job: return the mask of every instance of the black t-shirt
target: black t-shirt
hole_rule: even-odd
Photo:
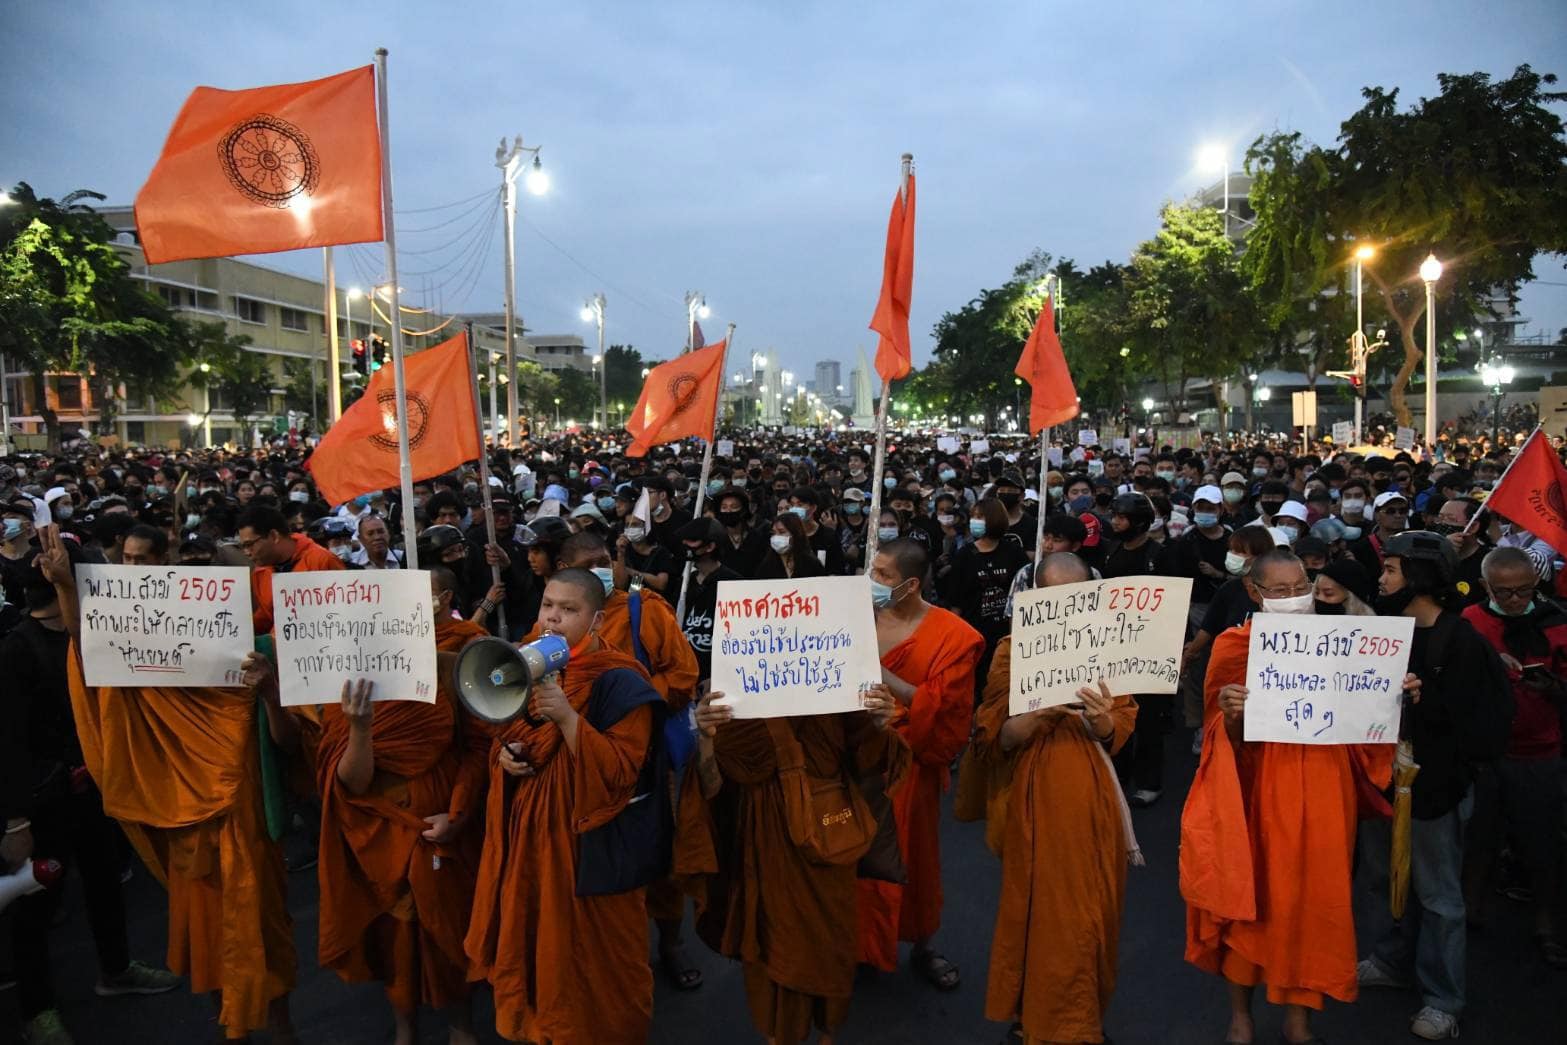
[[[981,632],[989,647],[1010,628],[1006,605],[1014,576],[1029,560],[1028,555],[1015,540],[1002,539],[994,551],[982,552],[975,543],[967,544],[954,555],[952,568],[946,578],[946,592],[949,605],[967,622]]]
[[[654,542],[650,551],[645,554],[638,551],[634,545],[627,544],[625,555],[626,566],[632,571],[645,574],[667,574],[669,579],[664,593],[672,593],[677,589],[681,572],[681,566],[672,552],[660,544]]]
[[[1191,601],[1196,604],[1210,603],[1224,581],[1207,576],[1199,568],[1199,563],[1206,562],[1223,574],[1229,545],[1230,531],[1226,530],[1215,538],[1208,538],[1194,527],[1177,540],[1165,542],[1158,559],[1158,572],[1164,576],[1192,578],[1193,582]]]
[[[1160,546],[1150,538],[1137,547],[1128,547],[1124,542],[1113,540],[1106,547],[1103,563],[1099,570],[1104,578],[1152,575],[1156,573],[1155,565]]]
[[[1023,548],[1031,554],[1036,547],[1038,523],[1036,516],[1024,511],[1019,521],[1008,526],[1007,532],[1017,537]]]
[[[845,572],[844,557],[841,539],[836,529],[819,524],[815,532],[808,536],[813,553],[818,553],[818,561],[822,562],[826,575],[840,575]]]
[[[763,559],[770,549],[769,545],[770,527],[755,527],[744,529],[738,545],[726,529],[725,539],[719,543],[720,561],[723,566],[739,575],[743,579],[753,579]]]
[[[709,679],[711,672],[711,650],[718,586],[720,582],[745,579],[739,574],[720,564],[704,581],[694,569],[688,583],[684,618],[681,622],[682,630],[692,647],[699,665],[699,680]]]
[[[677,535],[680,529],[692,520],[691,514],[677,507],[672,506],[669,514],[662,522],[652,521],[649,534],[654,543],[662,546],[674,554],[683,553],[683,546]]]
[[[1230,628],[1242,625],[1255,613],[1261,612],[1261,606],[1252,601],[1242,578],[1233,578],[1220,585],[1213,597],[1203,618],[1200,628],[1214,638]]]

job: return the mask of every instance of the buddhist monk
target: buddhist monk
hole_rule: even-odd
[[[870,569],[883,680],[900,708],[893,724],[911,751],[912,762],[907,778],[891,798],[906,875],[905,885],[863,878],[859,884],[859,959],[887,972],[897,967],[899,940],[913,943],[911,966],[940,990],[954,990],[960,983],[960,970],[930,946],[939,925],[942,903],[939,838],[941,796],[950,782],[950,765],[968,739],[973,712],[974,675],[985,645],[982,635],[951,611],[932,606],[922,598],[929,565],[924,547],[906,539],[881,545]]]
[[[1269,1001],[1284,1006],[1283,1040],[1290,1043],[1311,1042],[1310,1011],[1323,1008],[1325,996],[1348,1002],[1357,996],[1356,949],[1351,899],[1351,864],[1357,824],[1357,794],[1384,789],[1390,781],[1394,745],[1313,745],[1244,741],[1250,623],[1224,632],[1214,641],[1204,689],[1204,727],[1202,756],[1182,814],[1179,878],[1187,909],[1186,960],[1227,980],[1232,1012],[1225,1041],[1244,1044],[1254,1041],[1252,995],[1263,984]],[[1284,548],[1256,556],[1244,581],[1249,595],[1266,613],[1313,612],[1312,587],[1301,561]],[[1404,688],[1417,693],[1419,680],[1409,675]]]
[[[169,891],[168,964],[171,970],[189,978],[193,992],[216,992],[221,1026],[228,1039],[243,1040],[255,1029],[270,1028],[273,1041],[293,1041],[287,998],[295,979],[295,951],[287,908],[282,854],[267,832],[260,777],[257,731],[257,690],[276,684],[265,659],[253,653],[246,656],[244,688],[88,687],[81,664],[79,603],[69,559],[56,530],[41,531],[41,568],[56,589],[73,644],[67,667],[72,705],[86,766],[101,790],[105,811],[119,821],[143,861]]]
[[[422,1004],[447,1011],[452,1043],[473,1043],[463,943],[471,907],[478,853],[480,804],[487,781],[491,737],[479,721],[464,713],[450,692],[448,672],[439,673],[435,703],[389,701],[372,704],[368,688],[344,686],[340,707],[326,708],[317,768],[322,811],[319,865],[320,899],[319,962],[348,982],[383,982],[396,1022],[396,1045],[410,1045],[417,1040],[417,1009]],[[452,617],[451,606],[459,583],[448,567],[430,569],[436,649],[455,653],[470,639],[487,634],[482,626]]]
[[[811,861],[792,841],[779,782],[779,756],[766,719],[733,720],[733,708],[714,702],[725,695],[716,691],[704,697],[697,710],[699,786],[686,786],[681,803],[680,849],[704,857],[697,932],[717,952],[741,962],[752,1021],[770,1045],[803,1041],[815,1026],[823,1045],[832,1044],[834,1031],[846,1018],[854,981],[857,951],[853,934],[856,900],[856,865],[829,865]],[[878,684],[865,692],[862,712],[781,719],[803,751],[806,773],[821,780],[849,774],[857,778],[880,777],[884,788],[894,787],[908,767],[908,750],[901,734],[890,728],[897,704],[888,688]]]
[[[1015,715],[1010,712],[1010,641],[999,642],[991,665],[970,754],[998,770],[999,786],[989,802],[987,838],[1002,859],[1002,885],[991,949],[986,1017],[998,1021],[1015,1020],[1012,1039],[1031,1044],[1105,1041],[1102,1020],[1114,989],[1127,863],[1142,861],[1130,829],[1130,815],[1110,758],[1126,743],[1134,728],[1138,707],[1130,696],[1113,696],[1104,682],[1077,691],[1082,706],[1064,705]],[[1091,581],[1088,565],[1071,552],[1047,555],[1036,569],[1039,587]]]
[[[520,717],[499,730],[493,745],[484,840],[469,930],[465,942],[471,979],[487,978],[494,988],[497,1030],[504,1038],[547,1045],[644,1041],[651,1021],[652,985],[644,888],[603,882],[598,875],[618,875],[620,868],[579,859],[579,849],[606,837],[597,831],[626,814],[634,799],[651,799],[642,769],[662,725],[663,701],[636,660],[600,640],[605,594],[601,580],[585,570],[567,569],[553,573],[542,594],[539,621],[544,629],[565,639],[573,650],[566,670],[533,688],[526,709],[541,725]]]
[[[684,716],[699,677],[699,663],[667,600],[647,587],[631,594],[616,587],[614,564],[605,541],[593,531],[582,531],[564,540],[557,556],[556,569],[575,568],[588,570],[601,580],[607,593],[600,639],[621,652],[633,655],[649,674],[652,686],[664,697],[670,716]],[[682,940],[685,897],[672,881],[664,880],[651,884],[647,890],[649,913],[659,928],[659,962],[669,983],[679,990],[694,990],[702,985],[702,974],[685,952]],[[633,643],[631,607],[634,599],[639,603],[640,626],[637,641]]]

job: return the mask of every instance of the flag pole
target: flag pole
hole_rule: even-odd
[[[866,546],[864,566],[868,575],[879,545],[879,523],[883,486],[882,474],[885,463],[886,422],[890,399],[890,380],[883,378],[882,391],[876,415],[876,437],[872,483],[872,495],[867,523]],[[913,159],[912,154],[904,153],[901,159],[900,200],[907,205],[908,183]]]
[[[481,499],[485,515],[488,540],[490,544],[499,544],[492,505],[488,454],[485,445],[483,429],[484,422],[479,407],[478,374],[473,322],[469,319],[465,324],[466,329],[467,353],[473,399],[473,413],[478,440],[479,454],[479,471]],[[497,603],[497,612],[501,638],[507,638],[507,630],[504,603]],[[491,564],[492,585],[499,584],[501,579],[499,566]]]
[[[1035,563],[1042,561],[1042,546],[1043,532],[1048,511],[1048,487],[1046,481],[1048,466],[1048,449],[1054,426],[1045,426],[1040,433],[1038,492],[1039,496],[1039,510],[1036,522],[1036,538]],[[1054,308],[1055,289],[1059,283],[1059,277],[1054,274],[1046,274],[1045,281],[1047,300],[1052,306],[1053,321],[1059,328],[1059,313]],[[1033,391],[1031,381],[1031,400]]]
[[[1511,460],[1491,488],[1491,493],[1499,488],[1517,462],[1522,458],[1524,452],[1533,440],[1540,435],[1544,427],[1544,421],[1540,421],[1527,439],[1521,444]],[[1482,517],[1487,514],[1488,510],[1483,504],[1463,530],[1463,534],[1467,536],[1475,532]]]
[[[696,501],[692,519],[700,519],[704,509],[718,426],[722,407],[723,379],[727,371],[727,359],[732,350],[735,324],[731,323],[727,325],[725,339],[725,352],[719,368],[720,387],[715,403],[710,436],[706,441],[701,468]],[[676,623],[682,626],[688,580],[694,564],[687,558],[682,572],[681,583],[676,605]]]
[[[337,304],[333,247],[327,245],[323,250],[323,262],[325,278],[325,323],[327,330],[328,354],[328,401],[327,418],[329,424],[338,420],[341,414],[340,349],[337,328]],[[316,411],[312,402],[312,414]]]
[[[381,178],[384,237],[390,311],[391,345],[393,360],[399,460],[400,490],[402,503],[404,554],[408,569],[418,569],[417,534],[409,439],[408,414],[394,225],[388,99],[386,77],[387,48],[378,48],[375,53],[378,118],[380,127],[382,167]]]

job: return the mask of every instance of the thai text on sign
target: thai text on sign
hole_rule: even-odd
[[[85,681],[91,686],[238,686],[242,684],[241,660],[253,649],[250,573],[245,567],[189,566],[136,566],[83,563],[76,567],[81,623],[81,647]]]
[[[1415,620],[1409,617],[1317,616],[1288,614],[1258,614],[1252,618],[1247,674],[1244,731],[1245,740],[1311,744],[1394,743],[1398,739],[1403,683],[1409,658]]]
[[[1139,576],[1055,586],[1020,592],[1014,599],[1011,635],[1010,712],[1017,714],[1076,701],[1078,689],[1104,681],[1113,695],[1174,693],[1177,687],[1191,591],[1192,579]]]
[[[733,707],[736,718],[760,718],[845,712],[860,709],[862,692],[882,680],[868,577],[855,576],[765,581],[727,581],[719,583],[712,643],[712,688],[725,694],[721,702]]]
[[[363,678],[374,683],[374,699],[434,702],[436,683],[434,624],[429,575],[423,571],[377,571],[373,574],[332,571],[273,575],[275,631],[281,701],[286,706],[338,702],[343,682]]]

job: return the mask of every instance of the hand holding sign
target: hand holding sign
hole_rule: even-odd
[[[424,571],[382,571],[359,573],[335,571],[276,574],[272,577],[281,703],[287,706],[333,702],[346,680],[369,679],[377,700],[414,700],[432,704],[435,699],[436,662],[430,582]]]
[[[92,686],[145,686],[149,685],[238,687],[244,683],[243,659],[253,646],[249,571],[242,567],[184,566],[134,566],[84,563],[77,566],[76,581],[80,599],[81,649],[85,680]]]
[[[1253,616],[1243,701],[1245,740],[1311,744],[1394,743],[1398,740],[1402,695],[1412,679],[1406,673],[1415,623],[1411,617],[1321,617],[1286,614],[1260,614]]]

